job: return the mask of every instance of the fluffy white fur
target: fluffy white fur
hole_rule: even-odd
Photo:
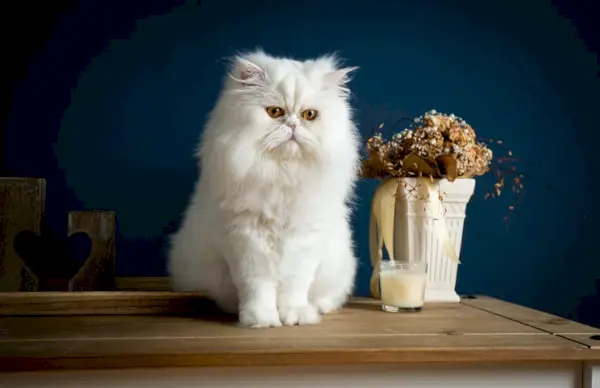
[[[172,237],[169,266],[173,289],[183,291],[199,291],[208,293],[224,311],[239,313],[240,324],[251,327],[271,327],[283,325],[312,324],[319,322],[322,314],[341,308],[353,290],[357,263],[355,258],[349,222],[351,200],[359,159],[357,131],[352,121],[346,84],[353,68],[338,68],[333,55],[305,61],[273,57],[258,51],[235,57],[222,91],[203,132],[198,151],[201,173],[180,228]],[[264,109],[270,105],[285,109],[285,116],[273,120]],[[312,121],[303,120],[301,112],[306,109],[318,110],[318,116]]]

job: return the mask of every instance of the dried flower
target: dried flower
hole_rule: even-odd
[[[469,178],[485,174],[491,169],[498,178],[491,192],[485,194],[484,199],[499,197],[507,183],[517,196],[517,203],[523,188],[523,175],[517,172],[517,167],[510,164],[516,161],[511,150],[507,150],[507,155],[495,159],[492,150],[486,145],[503,146],[502,140],[489,139],[484,142],[477,139],[474,129],[462,118],[452,114],[442,114],[433,109],[411,120],[411,125],[386,140],[380,132],[375,133],[367,142],[368,158],[363,161],[362,177],[382,179],[396,177],[428,177],[432,179],[446,178],[450,181],[460,178]],[[507,225],[515,206],[508,206],[509,214],[505,219]]]
[[[416,176],[428,175],[434,178],[442,178],[471,177],[484,174],[488,169],[492,159],[492,152],[485,144],[476,142],[475,133],[472,127],[463,119],[453,114],[448,115],[432,110],[423,115],[413,119],[414,124],[398,133],[394,134],[389,141],[384,140],[381,133],[377,133],[368,140],[367,147],[370,156],[363,165],[363,176],[375,178]],[[452,177],[448,177],[447,170],[444,166],[438,165],[440,156],[446,156],[455,160]],[[444,161],[448,165],[448,157]],[[406,162],[410,157],[410,163]]]

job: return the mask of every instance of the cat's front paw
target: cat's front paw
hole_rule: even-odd
[[[241,325],[252,328],[261,328],[278,327],[282,325],[278,312],[275,308],[247,307],[241,309],[239,315],[239,321]]]
[[[315,324],[321,322],[321,317],[319,313],[315,307],[311,305],[307,304],[305,305],[285,305],[279,307],[279,315],[281,322],[285,325],[302,325]]]
[[[333,299],[327,298],[320,298],[312,303],[317,309],[320,313],[325,314],[331,313],[336,311],[341,307],[341,303],[338,301]]]

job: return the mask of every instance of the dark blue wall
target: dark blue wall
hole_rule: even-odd
[[[492,201],[482,199],[495,180],[489,175],[478,180],[476,195],[468,209],[458,287],[461,292],[485,293],[564,315],[575,312],[581,297],[594,293],[594,280],[600,277],[600,257],[596,243],[600,234],[596,171],[598,165],[591,156],[600,143],[597,115],[600,105],[596,58],[578,38],[576,30],[546,1],[488,1],[466,0],[454,2],[428,0],[416,1],[206,1],[199,7],[195,1],[87,1],[63,15],[45,49],[32,60],[27,77],[18,85],[7,132],[8,168],[21,175],[46,177],[49,181],[48,215],[53,228],[64,231],[67,209],[116,209],[119,219],[118,274],[147,276],[164,274],[164,237],[177,221],[186,204],[196,174],[193,150],[205,117],[215,100],[224,70],[223,58],[238,50],[261,46],[270,53],[309,57],[338,49],[351,65],[361,66],[352,85],[362,135],[368,135],[379,122],[394,123],[397,119],[433,108],[465,117],[481,136],[499,138],[525,160],[526,191],[507,229],[503,219],[514,198],[504,196]],[[367,294],[369,273],[367,238],[369,201],[376,183],[365,181],[358,186],[361,202],[354,224],[362,266],[357,293]]]

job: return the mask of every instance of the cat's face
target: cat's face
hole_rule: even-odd
[[[239,123],[234,129],[237,142],[242,142],[246,153],[251,149],[256,158],[270,158],[279,160],[308,159],[316,160],[329,153],[342,142],[354,137],[345,85],[348,73],[356,68],[336,69],[334,60],[328,57],[302,62],[286,59],[270,57],[260,52],[237,58],[226,87],[225,96],[228,106],[231,110],[227,119]]]

